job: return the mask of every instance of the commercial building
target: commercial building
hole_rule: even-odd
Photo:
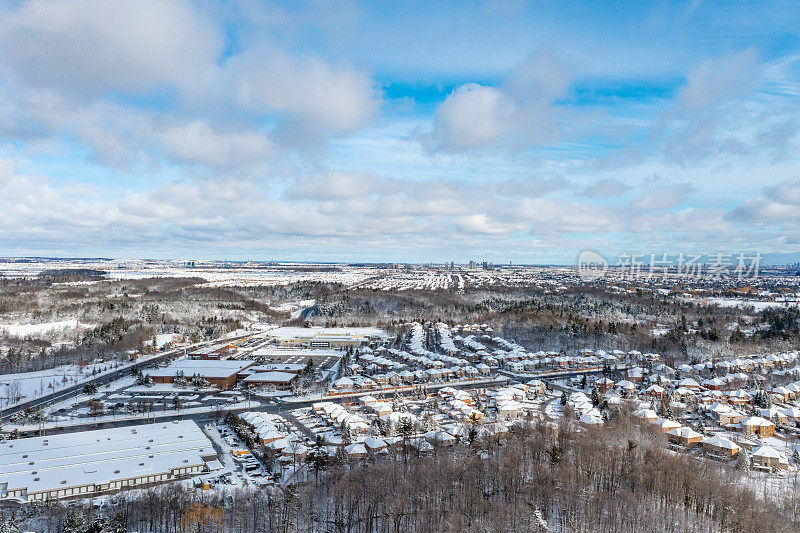
[[[291,385],[298,379],[298,374],[289,372],[273,371],[266,371],[254,373],[246,377],[243,381],[248,387],[252,387],[270,385],[274,386],[276,390],[284,391],[291,390]]]
[[[280,327],[266,333],[267,337],[274,340],[277,346],[292,347],[318,348],[323,349],[330,348],[357,347],[373,343],[385,344],[389,339],[388,334],[383,330],[376,328],[329,328],[315,327],[311,328],[289,327]]]
[[[27,502],[76,497],[90,497],[119,490],[176,480],[221,467],[211,442],[192,420],[144,425],[12,440],[0,444],[0,499],[14,499]]]
[[[171,363],[169,366],[145,371],[155,383],[173,383],[179,376],[189,380],[195,377],[203,378],[212,385],[221,389],[229,389],[237,383],[237,375],[245,369],[255,364],[255,361],[247,360],[203,360],[181,359]]]
[[[203,346],[195,349],[188,353],[188,357],[191,359],[210,360],[218,360],[224,358],[228,353],[229,349],[229,345],[215,345],[211,346]]]

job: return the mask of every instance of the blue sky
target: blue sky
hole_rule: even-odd
[[[402,261],[487,260],[522,263],[572,262],[584,248],[612,256],[622,253],[733,253],[796,254],[800,247],[800,12],[797,2],[528,2],[521,0],[474,2],[325,2],[68,0],[57,2],[0,2],[0,255],[79,255],[130,257]]]

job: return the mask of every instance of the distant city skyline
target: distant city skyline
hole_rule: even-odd
[[[497,264],[573,264],[581,250],[597,250],[610,257],[623,253],[761,253],[769,264],[800,261],[800,9],[795,2],[671,2],[663,3],[486,1],[451,3],[187,1],[33,0],[28,2],[0,1],[0,256],[84,256],[368,262],[491,261]]]

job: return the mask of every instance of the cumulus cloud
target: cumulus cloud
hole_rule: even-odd
[[[286,133],[296,139],[315,138],[323,134],[343,135],[352,132],[364,125],[377,111],[380,105],[380,96],[371,78],[366,74],[347,66],[330,64],[313,57],[305,57],[298,60],[278,51],[269,50],[262,53],[252,52],[234,61],[232,68],[237,100],[246,109],[263,115],[276,114],[285,118]]]
[[[487,148],[501,142],[510,142],[518,146],[551,142],[559,138],[561,133],[552,104],[556,98],[564,94],[569,84],[570,79],[565,68],[550,56],[530,56],[513,70],[503,84],[497,87],[470,83],[457,87],[436,110],[432,130],[424,139],[426,147],[432,152],[463,152]]]
[[[158,144],[169,156],[185,162],[213,167],[231,167],[266,160],[275,153],[273,142],[265,135],[249,130],[217,130],[206,120],[194,120],[186,122],[171,123],[163,127],[157,127],[153,133],[158,140]]]
[[[100,101],[87,102],[72,100],[47,89],[30,89],[7,100],[7,106],[0,109],[0,134],[17,136],[19,126],[25,126],[29,138],[69,137],[82,143],[92,154],[96,160],[115,167],[130,167],[158,162],[164,164],[177,163],[231,169],[250,166],[263,163],[276,153],[275,143],[269,135],[240,124],[216,124],[206,119],[189,118],[147,110],[125,107],[118,104]]]
[[[33,1],[0,7],[0,74],[5,79],[0,89],[0,114],[13,120],[4,121],[0,128],[14,138],[24,135],[60,138],[66,133],[92,145],[102,161],[115,164],[124,159],[139,159],[143,144],[157,148],[174,160],[217,167],[236,166],[277,153],[276,143],[288,150],[309,148],[336,136],[350,134],[365,125],[378,112],[382,96],[368,73],[312,55],[295,56],[271,43],[246,41],[239,50],[227,47],[221,20],[211,20],[199,6],[186,0],[67,0],[63,2]],[[143,135],[131,133],[131,129],[151,129]],[[63,113],[64,117],[44,117],[45,113]]]
[[[216,27],[184,0],[68,0],[64,2],[34,0],[5,8],[0,13],[0,56],[3,62],[24,80],[38,86],[55,87],[73,94],[95,93],[111,90],[134,92],[178,86],[187,91],[195,91],[197,86],[207,84],[216,67],[215,61],[223,41]]]
[[[502,137],[513,133],[517,126],[517,110],[512,100],[506,97],[499,89],[471,83],[459,87],[446,99],[438,109],[434,121],[434,137],[437,148],[448,151],[458,151],[484,147]]]
[[[775,185],[764,188],[761,195],[753,199],[744,202],[732,210],[728,216],[728,220],[761,225],[796,225],[800,220],[800,178],[785,180]]]

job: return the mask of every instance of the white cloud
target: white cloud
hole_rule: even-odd
[[[62,2],[35,0],[3,9],[0,16],[0,58],[24,80],[38,86],[55,87],[73,94],[95,93],[110,90],[136,92],[175,86],[191,92],[208,83],[216,67],[215,60],[221,49],[222,40],[217,28],[195,10],[189,2],[182,0],[69,0]]]
[[[763,192],[760,196],[744,202],[730,212],[728,218],[732,221],[760,225],[784,227],[786,224],[796,227],[800,220],[800,178],[783,181],[773,186],[764,188]]]
[[[187,118],[100,101],[88,102],[71,100],[47,89],[29,89],[7,100],[8,105],[0,111],[0,131],[12,136],[18,135],[19,128],[27,128],[30,137],[53,138],[69,137],[78,141],[91,151],[95,159],[111,166],[122,167],[159,163],[168,165],[176,163],[233,169],[263,163],[275,156],[277,151],[269,135],[239,124],[216,124],[204,119]]]
[[[718,104],[731,98],[748,94],[754,88],[760,73],[757,53],[752,49],[748,49],[723,57],[706,60],[690,73],[685,86],[680,89],[677,98],[682,105],[690,109],[701,109]]]
[[[556,141],[561,135],[561,130],[555,118],[555,111],[552,106],[554,100],[566,92],[570,78],[560,63],[548,56],[532,56],[515,67],[503,84],[497,87],[468,83],[456,88],[436,110],[433,129],[423,140],[430,151],[459,152],[485,149],[503,141],[519,147]]]
[[[0,7],[0,93],[0,115],[16,114],[13,122],[0,123],[0,127],[14,137],[27,134],[57,138],[67,132],[96,149],[102,161],[115,162],[140,158],[141,146],[161,143],[165,154],[178,160],[218,167],[233,165],[276,153],[271,147],[278,138],[285,149],[307,148],[326,141],[330,136],[346,135],[359,129],[378,113],[382,96],[368,73],[312,55],[296,57],[274,45],[244,41],[241,49],[226,50],[224,20],[210,20],[201,7],[186,0],[67,0],[63,2],[33,1]],[[137,122],[154,135],[145,139],[130,132]],[[45,111],[67,116],[44,118]]]
[[[513,102],[509,99],[497,88],[483,86],[472,83],[457,88],[437,109],[434,121],[434,139],[438,148],[447,151],[461,151],[484,147],[513,132],[516,126],[517,109]]]
[[[646,190],[633,200],[630,206],[634,211],[641,212],[649,212],[673,208],[687,200],[694,189],[692,185],[687,183],[681,183],[652,187],[649,183],[645,183],[642,187]]]
[[[583,194],[588,197],[595,197],[599,198],[608,197],[617,197],[627,192],[628,188],[624,183],[615,178],[602,178],[586,186],[583,191]]]
[[[215,167],[231,167],[266,160],[275,153],[273,144],[269,138],[262,134],[252,131],[219,131],[206,121],[198,120],[187,122],[170,124],[165,127],[159,127],[153,132],[157,138],[161,147],[168,155],[181,161]]]
[[[388,180],[374,175],[345,171],[336,169],[325,173],[308,175],[295,180],[287,189],[286,196],[291,199],[333,200],[361,198],[375,194],[396,191],[400,184],[395,180]]]
[[[258,52],[254,50],[233,62],[232,71],[236,86],[236,96],[240,105],[251,111],[264,115],[275,114],[285,119],[286,134],[295,139],[303,140],[309,138],[313,140],[323,134],[340,135],[350,133],[364,125],[377,111],[380,105],[380,96],[370,76],[347,66],[330,64],[318,58],[308,57],[296,60],[283,53],[273,50]]]

